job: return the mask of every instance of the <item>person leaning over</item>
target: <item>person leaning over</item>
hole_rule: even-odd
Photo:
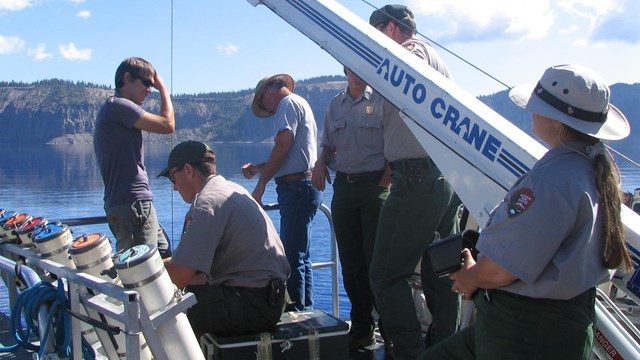
[[[274,129],[275,135],[275,143],[267,162],[258,164],[249,163],[242,166],[242,175],[249,179],[260,173],[259,179],[252,194],[256,201],[261,204],[266,185],[273,176],[275,180],[280,214],[280,233],[292,272],[286,287],[292,302],[287,306],[287,311],[312,309],[314,291],[311,260],[309,251],[310,243],[310,225],[322,200],[322,192],[314,188],[311,182],[311,169],[317,158],[317,127],[311,107],[305,99],[293,93],[294,80],[286,73],[263,78],[257,85],[252,105],[252,109],[255,115],[261,118],[267,118],[275,115]]]
[[[142,130],[159,134],[169,134],[174,132],[175,128],[174,110],[168,89],[160,76],[149,61],[139,58],[126,58],[117,68],[115,76],[115,95],[107,99],[98,112],[93,140],[95,153],[104,184],[104,206],[109,227],[116,240],[116,251],[124,250],[139,244],[154,244],[164,259],[171,255],[171,247],[166,234],[159,225],[144,161]],[[160,113],[156,114],[145,111],[141,106],[152,89],[156,88],[160,95]]]
[[[618,168],[602,141],[622,139],[630,134],[630,127],[624,115],[609,102],[610,90],[599,76],[589,69],[575,65],[559,65],[547,69],[537,84],[525,84],[513,88],[509,94],[512,101],[533,114],[533,133],[551,148],[508,192],[503,201],[493,210],[488,225],[482,230],[477,245],[479,252],[478,262],[474,261],[468,249],[464,250],[464,264],[461,270],[450,275],[455,282],[451,289],[474,301],[478,310],[476,323],[426,351],[419,359],[590,359],[594,336],[596,286],[611,279],[613,268],[631,269],[631,260],[625,244],[621,214],[622,193]]]
[[[393,344],[394,358],[399,359],[414,359],[428,346],[445,338],[456,331],[459,317],[459,297],[450,291],[451,283],[450,279],[435,277],[426,252],[437,231],[443,238],[455,232],[460,201],[443,175],[402,119],[398,108],[387,101],[385,105],[384,128],[384,155],[392,170],[390,193],[381,210],[370,271],[371,286],[374,292],[377,306],[384,321],[384,331]],[[373,12],[370,18],[370,24],[417,56],[446,77],[450,77],[447,67],[432,47],[415,37],[416,27],[412,12],[404,5],[388,5]],[[421,258],[421,279],[428,307],[433,317],[426,338],[422,339],[422,328],[416,315],[412,293],[408,280],[412,277]]]
[[[315,187],[321,190],[325,189],[325,179],[330,180],[327,165],[336,171],[331,208],[334,230],[337,241],[341,265],[344,287],[351,303],[349,339],[349,346],[351,350],[375,344],[375,324],[373,316],[374,300],[369,281],[369,268],[375,240],[379,214],[381,206],[389,194],[390,173],[387,169],[383,151],[384,142],[383,133],[384,98],[374,91],[361,79],[349,69],[345,68],[348,81],[347,88],[331,100],[326,113],[324,128],[321,144],[321,154],[315,164],[312,179]]]
[[[224,336],[228,336],[270,331],[277,323],[285,307],[285,283],[290,272],[282,243],[272,222],[262,208],[243,187],[216,174],[215,155],[209,146],[199,141],[186,141],[177,145],[170,153],[167,167],[157,175],[168,178],[184,200],[191,205],[186,215],[180,241],[172,257],[165,260],[167,270],[174,284],[180,289],[184,289],[195,294],[198,303],[186,311],[195,334],[208,332]]]

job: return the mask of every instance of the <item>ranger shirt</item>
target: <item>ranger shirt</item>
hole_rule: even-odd
[[[399,160],[421,158],[428,157],[427,153],[400,116],[400,110],[388,101],[388,106],[385,105],[384,128],[385,126],[384,136],[385,140],[384,151],[386,159],[391,162]],[[452,78],[445,63],[431,46],[415,37],[411,37],[401,45],[418,57],[422,59],[433,68],[448,78]]]
[[[551,149],[535,164],[531,171],[520,178],[503,200],[493,211],[489,224],[481,233],[477,246],[481,256],[486,256],[517,277],[516,281],[502,288],[506,291],[530,297],[567,300],[578,295],[600,283],[608,280],[611,274],[603,265],[603,243],[601,219],[598,215],[599,194],[596,188],[594,162],[586,158],[586,143],[571,142],[565,145],[583,152],[579,154],[562,146]]]
[[[333,170],[350,174],[382,170],[386,163],[383,153],[384,145],[383,132],[384,98],[367,86],[361,94],[354,100],[345,90],[332,99],[327,109],[321,146],[337,152],[328,165]]]
[[[208,179],[200,193],[196,195],[186,215],[181,239],[172,256],[171,263],[197,270],[207,275],[207,284],[258,288],[266,286],[269,280],[276,279],[286,281],[290,272],[283,245],[271,220],[261,207],[243,187],[218,175]]]

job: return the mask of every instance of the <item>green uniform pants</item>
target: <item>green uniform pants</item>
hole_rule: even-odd
[[[341,265],[344,287],[351,303],[350,318],[352,322],[351,331],[355,336],[368,336],[374,332],[374,321],[372,313],[374,302],[369,280],[369,271],[374,245],[379,215],[381,207],[389,193],[389,189],[380,187],[377,183],[349,183],[344,177],[336,176],[331,208]]]
[[[438,231],[442,237],[450,235],[456,222],[455,212],[448,210],[458,207],[459,201],[452,189],[430,158],[405,160],[391,163],[393,170],[391,191],[381,210],[376,240],[370,272],[371,283],[377,305],[384,323],[384,328],[394,347],[394,358],[398,360],[407,359],[413,360],[424,351],[425,347],[420,324],[417,317],[411,289],[408,281],[413,275],[417,265],[428,246],[434,240],[434,232]],[[447,277],[437,279],[432,271],[423,281],[425,296],[430,298],[432,306],[433,326],[438,329],[437,333],[444,338],[455,331],[458,320],[459,303],[457,294],[451,291],[452,282]]]
[[[502,291],[488,291],[488,298],[483,291],[477,292],[474,299],[477,309],[477,323],[466,328],[424,352],[418,359],[423,360],[453,359],[508,360],[585,360],[590,358],[593,344],[593,326],[595,319],[595,290],[592,289],[570,300],[565,301],[559,300],[536,299],[512,294]]]

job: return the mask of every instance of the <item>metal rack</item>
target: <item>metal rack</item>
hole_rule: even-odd
[[[42,270],[64,280],[66,285],[72,313],[80,313],[82,306],[93,320],[101,321],[99,314],[123,324],[124,329],[118,329],[124,332],[126,339],[126,359],[140,360],[140,334],[142,333],[155,359],[169,360],[162,343],[156,331],[162,324],[188,309],[196,303],[195,295],[189,293],[175,297],[173,301],[164,308],[150,315],[137,291],[132,291],[85,273],[64,266],[52,261],[44,259],[33,249],[12,244],[4,245],[5,255],[1,257],[0,268],[5,275],[5,283],[10,284],[15,284],[15,270],[16,261],[9,259],[8,256],[24,261],[25,266]],[[81,325],[82,321],[74,316],[71,323],[72,331],[73,359],[82,359],[81,340]],[[104,352],[108,359],[119,359],[118,350],[112,341],[101,341]],[[96,329],[100,339],[108,339],[109,335],[104,329]]]

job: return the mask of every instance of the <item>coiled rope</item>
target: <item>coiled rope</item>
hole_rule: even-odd
[[[43,353],[47,347],[46,343],[49,338],[49,332],[54,331],[55,346],[53,347],[58,354],[63,357],[68,357],[72,355],[70,306],[64,288],[62,280],[58,279],[57,288],[47,281],[41,281],[34,286],[23,291],[19,296],[11,312],[11,331],[17,343],[8,347],[0,348],[0,352],[11,352],[20,346],[31,351],[37,351],[39,358],[43,358]],[[37,318],[39,309],[43,305],[49,305],[50,309],[46,321],[46,327],[42,344],[37,345],[29,341],[32,334],[38,334]],[[95,359],[95,353],[91,345],[82,336],[82,349],[83,359]],[[22,317],[26,325],[25,329],[22,325]]]

